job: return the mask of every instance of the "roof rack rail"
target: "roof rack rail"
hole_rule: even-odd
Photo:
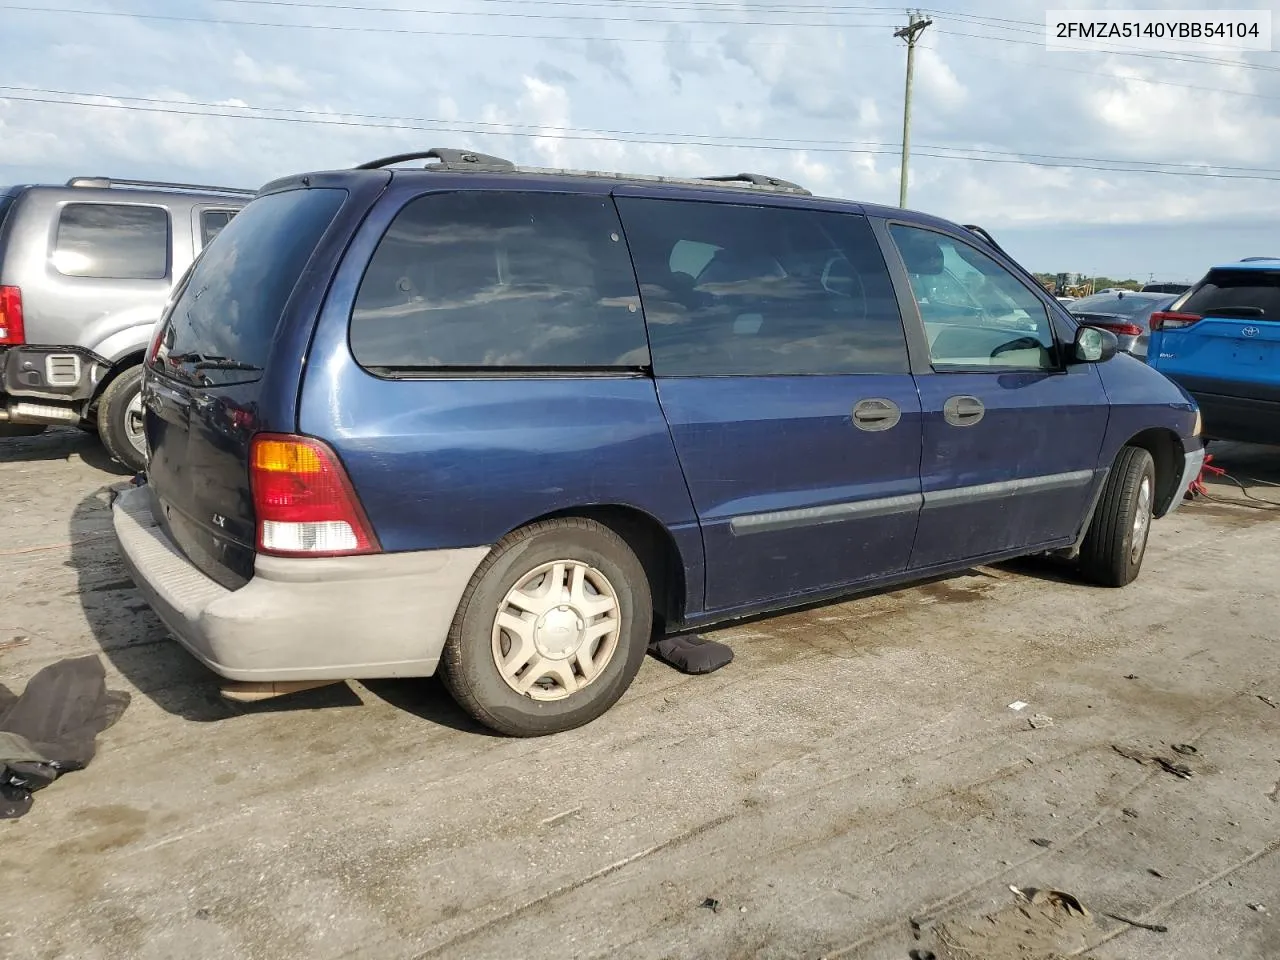
[[[118,187],[180,192],[197,192],[247,196],[255,196],[258,191],[249,189],[159,181],[138,180],[93,176],[80,176],[68,179],[66,186],[73,187],[116,188]]]
[[[358,170],[372,170],[417,160],[437,160],[437,163],[423,165],[427,171],[468,172],[500,172],[558,176],[590,177],[614,180],[680,184],[694,186],[716,184],[753,188],[811,196],[810,191],[798,185],[780,178],[760,174],[744,173],[728,175],[693,177],[679,177],[559,168],[544,168],[518,165],[506,159],[475,152],[450,148],[434,148],[429,150],[393,155],[366,162],[354,168]]]
[[[473,150],[456,150],[452,147],[434,147],[430,149],[381,157],[352,169],[361,170],[375,170],[414,160],[439,160],[434,164],[425,164],[425,169],[452,172],[545,174],[554,177],[596,177],[615,180],[638,180],[655,183],[680,183],[689,186],[712,183],[721,183],[737,187],[755,187],[788,193],[800,193],[806,197],[814,196],[799,184],[760,173],[739,173],[723,175],[719,177],[660,177],[654,174],[610,173],[599,170],[574,170],[541,166],[520,166],[498,156],[479,154]]]
[[[1264,256],[1250,256],[1242,258],[1240,262],[1248,262],[1269,261],[1280,260],[1280,257]]]
[[[450,171],[463,170],[491,170],[512,171],[516,169],[515,164],[505,159],[475,152],[449,148],[433,148],[426,151],[414,152],[389,156],[361,164],[354,169],[377,169],[414,160],[427,160],[436,159],[438,163],[425,165],[425,169]]]
[[[963,224],[964,228],[977,236],[992,247],[1003,254],[1005,252],[1001,246],[997,243],[990,233],[980,226],[973,224]]]
[[[783,179],[761,174],[749,173],[737,173],[739,174],[707,176],[698,179],[715,182],[736,183],[743,183],[758,186],[765,186],[802,192],[807,195],[811,195],[810,191],[797,184]]]

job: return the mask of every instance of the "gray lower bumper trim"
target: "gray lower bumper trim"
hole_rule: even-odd
[[[1183,501],[1185,495],[1193,481],[1198,477],[1202,470],[1205,458],[1205,451],[1202,444],[1194,450],[1184,450],[1184,464],[1182,474],[1169,507],[1164,516],[1170,515],[1176,511]]]
[[[260,558],[250,582],[234,592],[221,586],[192,566],[153,520],[145,488],[123,491],[113,505],[113,524],[124,563],[147,601],[181,644],[206,666],[227,679],[246,681],[282,681],[420,676],[434,674],[462,593],[489,547],[325,559]]]

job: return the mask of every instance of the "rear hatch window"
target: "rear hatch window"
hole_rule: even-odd
[[[156,518],[193,565],[223,585],[235,589],[252,576],[255,551],[255,519],[248,482],[249,441],[255,429],[261,382],[285,308],[319,241],[347,196],[345,190],[318,188],[270,194],[255,200],[225,226],[215,242],[204,251],[177,290],[152,368],[146,399],[145,429],[149,452],[148,475]]]
[[[1208,317],[1233,317],[1242,319],[1280,321],[1280,270],[1255,269],[1212,269],[1201,285],[1180,304],[1173,308],[1178,312]]]
[[[6,217],[9,210],[12,206],[14,201],[14,197],[10,195],[0,194],[0,229],[2,229]]]
[[[346,191],[334,189],[307,189],[272,194],[253,201],[221,230],[217,243],[207,248],[189,275],[172,310],[153,366],[174,377],[200,386],[250,382],[259,378],[266,364],[283,309],[317,243],[344,200]]]

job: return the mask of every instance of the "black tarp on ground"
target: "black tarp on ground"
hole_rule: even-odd
[[[734,655],[732,649],[721,643],[694,635],[664,637],[650,643],[649,650],[650,654],[687,674],[703,674],[712,672],[732,662]]]
[[[107,691],[103,667],[96,655],[59,661],[37,672],[19,697],[0,685],[0,820],[20,817],[30,809],[33,792],[47,786],[64,773],[85,768],[94,756],[97,735],[117,721],[129,703],[128,693]]]

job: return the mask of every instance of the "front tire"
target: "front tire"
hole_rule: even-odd
[[[133,473],[145,470],[146,459],[141,398],[143,368],[139,365],[124,370],[111,381],[100,398],[97,409],[97,425],[100,438],[110,456]]]
[[[651,590],[642,564],[621,536],[598,522],[581,518],[567,518],[533,524],[504,537],[477,569],[460,603],[442,655],[441,674],[445,685],[462,708],[494,731],[517,737],[539,736],[565,731],[591,722],[610,708],[628,688],[644,660],[652,628]]]
[[[1084,579],[1103,586],[1116,587],[1126,586],[1137,577],[1142,565],[1151,525],[1155,495],[1155,472],[1153,459],[1147,450],[1136,447],[1126,447],[1121,450],[1110,473],[1081,548],[1077,567]]]

